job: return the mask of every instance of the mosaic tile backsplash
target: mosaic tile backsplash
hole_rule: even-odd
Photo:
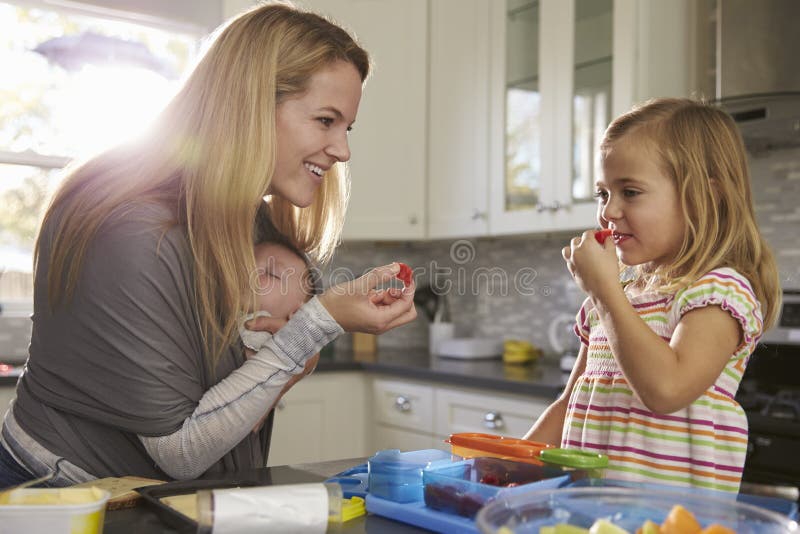
[[[405,262],[414,267],[418,286],[430,285],[433,271],[439,271],[436,281],[437,293],[447,292],[452,320],[456,324],[456,337],[492,337],[527,340],[542,348],[548,357],[557,358],[549,341],[548,329],[553,319],[563,314],[574,315],[583,299],[583,294],[574,284],[565,268],[560,252],[573,233],[409,242],[345,242],[338,250],[324,277],[326,284],[396,260]],[[800,148],[782,150],[750,157],[754,200],[761,229],[776,255],[784,288],[800,289],[800,167]],[[428,342],[428,319],[420,309],[420,318],[415,322],[382,335],[378,341],[379,347],[395,348],[404,347],[425,348]],[[337,347],[347,349],[351,341],[348,335],[337,341]]]

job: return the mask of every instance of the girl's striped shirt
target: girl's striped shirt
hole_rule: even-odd
[[[668,342],[682,316],[693,309],[708,306],[718,306],[732,315],[740,323],[743,341],[729,360],[716,382],[688,407],[667,415],[657,414],[648,410],[627,383],[609,347],[605,332],[589,299],[585,301],[577,316],[576,333],[588,348],[586,369],[577,381],[571,394],[562,437],[562,447],[577,448],[606,454],[609,458],[608,478],[699,487],[733,492],[738,491],[745,459],[748,432],[746,415],[734,398],[748,360],[762,331],[761,307],[748,280],[733,269],[722,268],[711,271],[686,288],[673,295],[651,292],[627,296],[639,315],[661,338]]]

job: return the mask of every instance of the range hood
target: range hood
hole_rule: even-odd
[[[717,0],[713,9],[716,26],[716,96],[722,107],[732,115],[739,125],[748,148],[755,152],[772,149],[800,146],[800,23],[800,0]]]

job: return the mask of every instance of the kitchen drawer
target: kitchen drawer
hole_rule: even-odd
[[[489,394],[459,389],[437,388],[435,429],[437,434],[444,435],[465,432],[480,432],[517,437],[521,437],[527,432],[538,417],[549,405],[549,401],[532,397]]]
[[[400,429],[382,424],[377,424],[373,429],[373,446],[374,452],[387,449],[398,449],[403,452],[410,451],[436,448],[441,450],[450,451],[449,445],[435,438],[429,434]]]
[[[423,433],[432,434],[434,426],[433,419],[433,399],[434,395],[432,386],[422,384],[381,379],[376,378],[373,382],[374,419],[378,422]]]

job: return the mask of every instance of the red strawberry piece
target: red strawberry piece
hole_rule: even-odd
[[[595,232],[594,235],[595,238],[599,244],[603,245],[606,239],[612,235],[613,231],[607,228]]]
[[[411,268],[407,264],[399,262],[400,270],[395,276],[404,283],[404,286],[408,286],[411,284],[413,277],[413,272]]]

